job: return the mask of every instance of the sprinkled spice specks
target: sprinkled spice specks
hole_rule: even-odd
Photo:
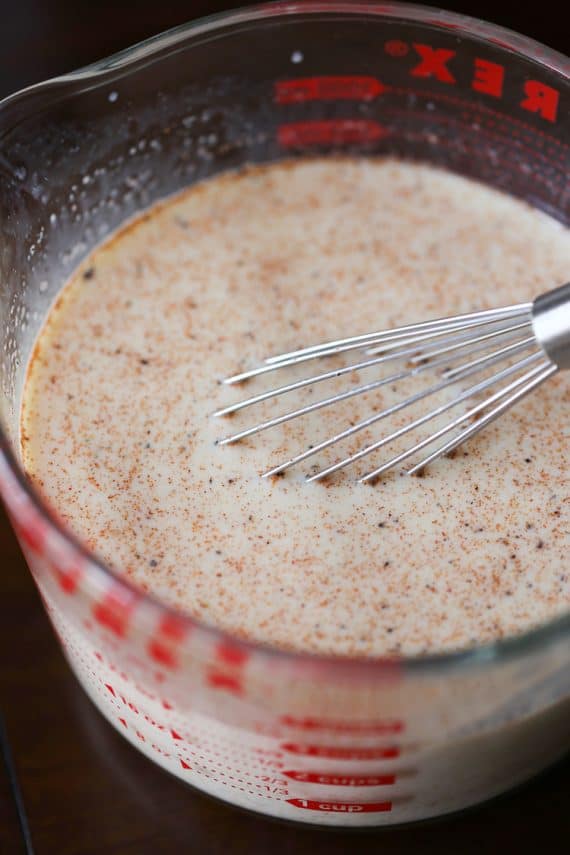
[[[244,391],[220,385],[220,378],[255,364],[273,352],[392,325],[527,300],[569,278],[570,236],[560,225],[522,203],[461,178],[423,166],[388,160],[315,159],[246,170],[207,182],[153,209],[97,250],[77,272],[54,306],[29,369],[22,416],[22,455],[29,476],[80,537],[117,570],[128,568],[131,581],[205,620],[242,635],[285,647],[328,653],[374,655],[447,650],[525,630],[566,610],[570,606],[568,444],[565,428],[570,400],[570,378],[559,375],[481,434],[464,452],[426,469],[421,480],[390,474],[373,487],[355,484],[355,477],[383,460],[381,451],[321,484],[304,484],[304,469],[270,481],[259,479],[259,472],[418,390],[417,379],[342,402],[228,448],[214,444],[226,431],[260,421],[347,387],[342,377],[236,416],[230,422],[212,419],[212,411],[241,397]],[[318,455],[319,469],[379,438],[371,427]],[[395,415],[388,426],[394,431],[417,414],[408,411]],[[260,378],[254,392],[265,390],[275,378]],[[359,372],[359,383],[373,378],[371,370]],[[286,380],[304,377],[301,365]]]

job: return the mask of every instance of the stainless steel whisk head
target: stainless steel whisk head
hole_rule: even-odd
[[[561,369],[570,368],[570,283],[526,303],[439,319],[327,342],[267,358],[261,366],[228,378],[223,382],[230,385],[243,383],[261,375],[344,353],[364,351],[364,356],[348,365],[319,373],[273,388],[218,410],[215,417],[228,416],[259,403],[357,371],[398,361],[405,361],[404,367],[365,384],[353,385],[345,390],[259,423],[218,440],[218,445],[227,445],[345,400],[435,369],[439,375],[435,383],[386,408],[375,411],[368,417],[264,472],[263,477],[278,475],[335,444],[447,388],[503,362],[506,366],[471,385],[418,418],[364,446],[357,451],[307,477],[307,481],[317,481],[371,454],[460,404],[487,394],[466,411],[359,478],[359,482],[370,482],[452,433],[442,444],[425,454],[407,470],[408,474],[419,473],[429,464],[444,454],[448,455]]]

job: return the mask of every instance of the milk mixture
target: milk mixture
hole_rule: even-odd
[[[559,374],[461,449],[454,460],[441,459],[417,479],[393,471],[374,486],[356,484],[356,477],[379,465],[404,446],[385,449],[321,483],[305,484],[305,475],[359,449],[414,417],[414,410],[358,434],[277,479],[260,479],[259,473],[414,391],[418,386],[385,387],[291,422],[230,447],[216,446],[218,437],[396,369],[379,366],[270,402],[227,420],[213,419],[213,411],[239,398],[306,375],[306,368],[234,389],[219,384],[222,377],[252,367],[269,354],[317,342],[429,318],[523,301],[567,281],[570,274],[570,233],[559,224],[517,200],[435,168],[390,160],[316,159],[249,169],[206,182],[148,211],[93,253],[62,291],[39,338],[29,369],[22,410],[22,456],[30,478],[63,520],[102,560],[140,586],[201,620],[249,638],[291,649],[347,655],[417,654],[466,647],[529,629],[570,607],[568,448],[569,378]]]

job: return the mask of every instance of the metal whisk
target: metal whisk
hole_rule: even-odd
[[[437,430],[361,477],[360,482],[372,481],[447,435],[453,435],[409,468],[408,474],[419,473],[431,462],[459,447],[559,370],[570,368],[570,283],[526,303],[444,318],[332,341],[269,357],[262,366],[227,378],[224,384],[239,384],[266,373],[283,370],[314,360],[363,349],[365,357],[345,366],[313,375],[258,394],[216,411],[215,416],[226,416],[267,400],[360,370],[398,360],[406,361],[404,367],[366,384],[354,385],[346,390],[290,411],[218,440],[219,445],[234,443],[268,429],[388,384],[392,385],[433,368],[439,372],[437,382],[389,407],[374,412],[368,417],[266,471],[262,477],[278,475],[348,437],[448,387],[502,362],[506,366],[465,389],[460,389],[456,396],[396,430],[308,477],[306,481],[317,481],[365,457],[460,404],[488,393],[485,397]]]

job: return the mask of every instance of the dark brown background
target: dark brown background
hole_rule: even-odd
[[[231,809],[190,790],[154,766],[119,737],[89,703],[64,662],[13,535],[0,511],[0,714],[0,843],[0,855],[34,851],[40,855],[84,855],[103,852],[130,855],[186,853],[325,853],[333,855],[350,851],[400,853],[495,853],[568,850],[570,843],[570,764],[568,760],[516,792],[464,815],[406,830],[354,834],[303,829],[272,822]],[[81,66],[192,17],[241,5],[237,3],[169,0],[164,4],[143,0],[131,3],[106,0],[0,0],[0,97],[35,81]],[[497,2],[442,2],[445,6],[507,25],[568,53],[569,26],[563,4],[543,1],[532,4]]]

